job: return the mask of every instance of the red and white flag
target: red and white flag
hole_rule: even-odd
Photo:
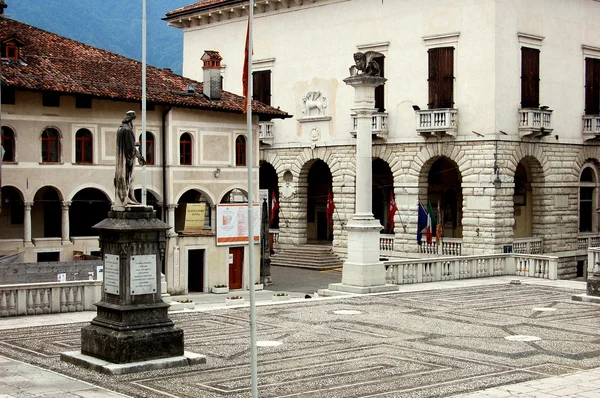
[[[328,195],[326,211],[326,215],[328,222],[331,222],[333,218],[334,208],[335,210],[335,205],[333,199],[332,192],[333,191],[329,190]]]
[[[433,230],[432,232],[433,224],[432,220],[433,214],[433,210],[430,202],[428,202],[427,220],[426,233],[426,240],[427,244],[432,244],[433,240]]]
[[[275,192],[274,190],[272,193],[271,204],[270,223],[271,224],[273,223],[275,216],[279,208],[279,206]]]
[[[391,190],[390,193],[389,206],[389,210],[388,214],[390,231],[393,231],[395,226],[394,218],[397,211],[398,210],[396,204],[393,193]]]

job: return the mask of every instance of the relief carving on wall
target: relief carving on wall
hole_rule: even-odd
[[[326,110],[328,103],[326,95],[318,91],[310,91],[302,97],[302,111],[304,118],[319,117],[326,117]]]

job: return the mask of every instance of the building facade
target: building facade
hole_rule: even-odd
[[[2,145],[5,151],[2,163],[2,206],[0,216],[0,253],[21,252],[24,262],[49,261],[69,261],[83,254],[99,254],[98,236],[93,226],[105,218],[116,198],[113,185],[117,130],[126,112],[131,109],[138,113],[133,125],[142,143],[141,98],[141,63],[1,16],[0,29],[2,60]],[[170,70],[148,67],[145,157],[148,165],[135,168],[136,195],[141,202],[142,180],[147,181],[147,203],[155,208],[157,216],[171,226],[163,261],[169,292],[179,294],[191,291],[209,291],[214,284],[223,284],[240,289],[248,286],[248,246],[218,246],[216,240],[216,204],[246,200],[248,170],[246,164],[247,132],[242,98],[220,88],[220,54],[207,51],[204,81],[213,83],[208,85],[173,74]],[[192,203],[204,203],[204,223],[198,231],[186,232],[186,208]],[[286,113],[260,103],[254,102],[254,128],[258,131],[258,117],[287,117]],[[254,134],[253,150],[258,159],[258,134]],[[258,160],[255,168],[258,181]]]
[[[346,245],[345,225],[354,213],[354,189],[372,189],[374,214],[382,223],[382,244],[393,245],[388,254],[401,257],[407,256],[497,253],[510,250],[534,253],[555,253],[571,266],[562,268],[562,277],[573,277],[582,272],[576,264],[585,247],[600,244],[598,214],[600,138],[600,24],[595,16],[600,12],[600,2],[591,0],[447,1],[314,0],[310,2],[257,0],[255,6],[254,35],[254,98],[293,112],[293,121],[273,121],[271,133],[261,140],[261,183],[276,193],[279,203],[279,241],[281,246],[330,241],[336,251],[343,255]],[[244,0],[201,1],[166,14],[167,23],[184,31],[184,75],[196,79],[202,71],[198,51],[204,48],[216,49],[230,62],[223,71],[225,89],[239,91],[247,16]],[[375,92],[376,113],[373,118],[373,187],[355,187],[353,89],[344,83],[357,51],[376,61],[387,83]],[[416,243],[418,203],[432,207],[444,231],[441,244]],[[336,206],[332,222],[325,217],[329,192]],[[388,218],[391,197],[397,206],[393,231]]]

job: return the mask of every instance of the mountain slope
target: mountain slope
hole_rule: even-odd
[[[57,34],[136,59],[141,61],[142,23],[142,0],[90,0],[86,1],[76,0],[6,0],[8,7],[4,13],[9,17]],[[167,12],[185,5],[192,4],[195,0],[147,0],[147,61],[150,65],[171,69],[176,73],[181,74],[182,66],[182,31],[168,26],[166,22],[161,20]]]

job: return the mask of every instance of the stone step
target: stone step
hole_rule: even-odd
[[[343,262],[333,251],[331,246],[321,245],[304,245],[296,247],[283,249],[271,257],[271,264],[277,266],[283,266],[300,268],[326,270],[339,268],[343,266]]]

